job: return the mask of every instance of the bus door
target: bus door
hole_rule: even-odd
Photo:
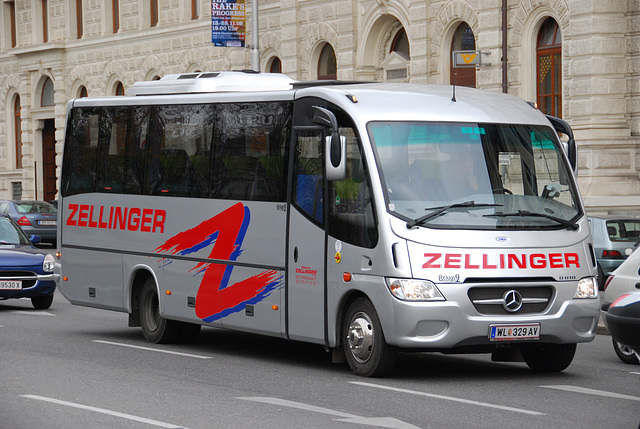
[[[325,183],[323,171],[323,148],[324,134],[321,128],[303,127],[294,129],[293,177],[288,236],[287,311],[287,325],[289,339],[325,344],[325,305],[326,299],[325,272],[326,248],[324,194],[325,196]]]

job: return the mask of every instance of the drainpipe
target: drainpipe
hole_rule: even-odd
[[[507,0],[502,0],[502,87],[503,93],[508,93],[508,56],[507,33]]]

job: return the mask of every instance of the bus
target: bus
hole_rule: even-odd
[[[243,331],[316,344],[330,351],[333,362],[347,362],[355,375],[382,376],[393,370],[398,352],[489,353],[498,361],[524,361],[534,371],[563,371],[571,363],[578,343],[594,340],[599,314],[596,261],[585,211],[576,183],[576,150],[571,128],[561,119],[549,117],[516,96],[468,88],[435,85],[332,81],[297,82],[281,74],[220,72],[169,75],[157,81],[135,83],[126,96],[80,99],[69,101],[62,167],[58,240],[62,270],[61,293],[73,304],[128,313],[129,326],[141,328],[146,341],[157,343],[194,341],[202,326]]]

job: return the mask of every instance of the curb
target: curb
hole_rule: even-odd
[[[604,313],[602,313],[600,317],[598,325],[596,329],[596,334],[601,335],[610,335],[606,327],[604,320]]]

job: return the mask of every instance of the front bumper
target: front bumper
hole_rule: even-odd
[[[60,274],[54,273],[49,274],[37,274],[35,284],[31,286],[21,289],[0,289],[0,300],[18,298],[29,298],[53,294],[59,282]]]
[[[393,299],[393,327],[391,335],[386,335],[388,342],[401,348],[427,350],[441,350],[492,346],[499,343],[489,340],[490,326],[498,324],[511,325],[533,323],[540,323],[540,337],[533,341],[563,344],[577,343],[592,341],[595,337],[600,311],[598,298],[574,299],[575,283],[556,284],[554,296],[545,310],[537,313],[496,315],[480,314],[473,305],[467,295],[468,285],[447,285],[441,289],[448,300],[437,302],[410,302]],[[515,340],[510,343],[517,343],[523,340]]]

